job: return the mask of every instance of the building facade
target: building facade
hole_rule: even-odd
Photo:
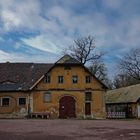
[[[113,90],[107,91],[106,96],[106,106],[107,118],[140,118],[140,84],[135,85],[131,86],[130,86],[117,89]]]
[[[97,119],[101,118],[105,118],[106,113],[105,112],[105,96],[106,86],[100,82],[97,78],[90,73],[89,70],[76,60],[68,55],[66,55],[63,57],[54,64],[21,64],[21,68],[18,63],[16,66],[17,71],[15,71],[15,68],[12,63],[5,64],[8,69],[6,78],[1,79],[0,90],[0,100],[1,98],[0,115],[2,117],[21,117],[29,115],[32,117],[53,118],[93,118]],[[7,65],[11,65],[15,74],[8,75],[10,70]],[[20,70],[22,67],[24,71],[23,74]]]

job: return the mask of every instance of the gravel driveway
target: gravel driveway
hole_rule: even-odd
[[[138,120],[40,120],[36,119],[32,120],[33,119],[25,120],[27,119],[23,120],[0,120],[0,140],[140,140],[140,121]]]

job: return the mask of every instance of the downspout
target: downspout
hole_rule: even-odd
[[[31,92],[29,92],[28,101],[28,108],[27,106],[28,110],[27,109],[28,113],[27,111],[28,114],[28,118],[30,118],[31,114]]]

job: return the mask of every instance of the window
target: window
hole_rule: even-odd
[[[63,83],[64,81],[64,77],[62,76],[58,76],[58,83]]]
[[[50,83],[51,81],[51,76],[50,75],[46,75],[45,80],[46,83]]]
[[[72,82],[74,83],[78,83],[78,77],[79,76],[75,75],[73,76],[72,77]]]
[[[91,76],[86,76],[86,83],[91,83]]]
[[[91,101],[92,100],[92,96],[91,92],[86,92],[85,95],[85,100],[87,101]]]
[[[46,92],[45,94],[44,92],[44,101],[46,102],[50,102],[51,100],[51,93],[50,92]]]
[[[71,67],[69,66],[65,66],[64,69],[67,70],[71,70]]]
[[[10,98],[8,97],[3,97],[2,100],[1,105],[4,106],[9,106],[10,104]]]
[[[21,105],[26,105],[26,98],[19,98],[19,100],[18,104]]]

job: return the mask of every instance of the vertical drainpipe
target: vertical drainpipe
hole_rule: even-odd
[[[29,92],[28,103],[28,119],[30,117],[31,111],[31,104],[30,102],[31,98],[30,100],[31,92]]]
[[[105,89],[103,96],[104,94],[103,98],[104,96],[104,101],[105,109],[104,107],[105,118],[107,118],[107,114],[106,105],[106,95],[107,89]]]

